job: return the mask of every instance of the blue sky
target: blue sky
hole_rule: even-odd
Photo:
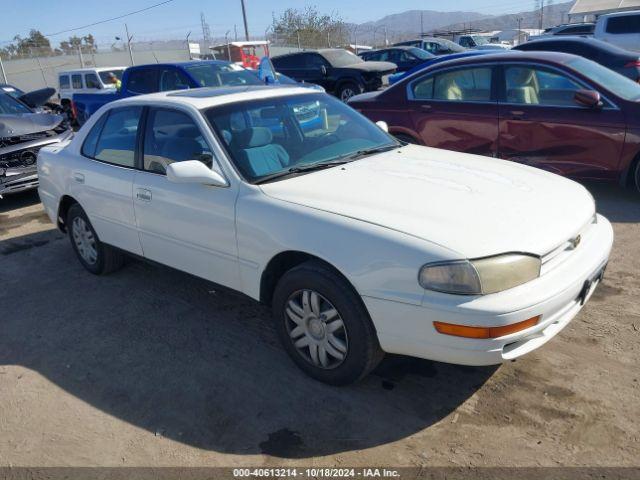
[[[214,37],[222,36],[236,24],[240,33],[242,29],[240,0],[174,0],[170,3],[117,21],[91,27],[67,34],[51,37],[52,44],[56,45],[73,33],[80,35],[93,33],[100,44],[110,44],[116,36],[124,37],[124,21],[128,24],[130,30],[138,40],[169,39],[181,39],[191,30],[194,37],[201,37],[200,12],[204,12]],[[499,14],[533,9],[534,0],[457,0],[453,2],[429,0],[339,0],[306,1],[294,0],[246,0],[250,33],[256,36],[263,36],[266,28],[270,25],[272,12],[279,13],[289,7],[301,8],[307,5],[314,5],[323,13],[338,12],[344,20],[357,23],[378,19],[386,15],[412,9],[451,10],[463,10]],[[0,43],[12,39],[15,34],[25,35],[32,27],[46,34],[80,26],[147,7],[162,0],[2,0],[2,14],[0,18]]]

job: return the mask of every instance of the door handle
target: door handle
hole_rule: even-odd
[[[149,202],[152,200],[152,193],[149,189],[138,188],[136,192],[136,198],[139,200]]]
[[[85,180],[85,176],[83,174],[79,173],[74,173],[73,176],[74,181],[81,184],[84,184]]]
[[[421,110],[428,112],[432,110],[432,105],[427,104],[423,104],[421,105],[420,106]]]
[[[526,112],[517,110],[518,111],[511,111],[510,114],[512,119],[515,120],[520,120],[524,118],[525,117],[525,113]]]

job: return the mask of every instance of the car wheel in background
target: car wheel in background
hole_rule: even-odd
[[[83,266],[90,272],[97,275],[110,273],[119,269],[124,263],[124,256],[122,252],[108,245],[101,243],[86,214],[79,204],[76,203],[70,207],[67,216],[66,223],[67,229],[72,246],[78,258]]]
[[[347,82],[342,84],[338,90],[337,95],[340,100],[346,103],[351,97],[360,93],[361,93],[361,89],[356,83],[352,82]]]
[[[346,385],[358,381],[375,368],[384,355],[379,345],[376,333],[362,301],[349,283],[332,269],[320,262],[310,261],[288,271],[280,280],[275,289],[272,306],[276,329],[285,349],[295,363],[310,376],[322,382],[334,385]]]
[[[635,164],[634,174],[633,179],[633,185],[635,189],[636,192],[640,194],[640,159],[639,157]]]

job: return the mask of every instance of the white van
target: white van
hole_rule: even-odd
[[[62,71],[58,73],[59,98],[63,107],[69,105],[74,93],[96,93],[100,90],[106,90],[115,89],[115,85],[109,82],[109,74],[113,72],[120,80],[126,67],[120,66],[116,67],[108,67],[86,68],[67,71]]]
[[[602,15],[598,17],[594,33],[594,38],[608,42],[629,50],[636,51],[640,51],[640,10],[620,12]]]

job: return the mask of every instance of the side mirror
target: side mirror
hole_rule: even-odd
[[[326,66],[322,65],[321,67],[321,71],[323,76],[327,76],[327,70]]]
[[[386,133],[388,133],[389,132],[388,125],[385,121],[379,121],[375,122],[378,127]]]
[[[196,160],[187,160],[189,161],[177,162],[172,163],[167,166],[166,173],[168,180],[174,183],[185,183],[200,184],[221,187],[225,187],[229,185],[221,174],[209,168],[200,161]]]
[[[601,108],[603,105],[600,95],[597,91],[591,90],[577,90],[574,96],[574,99],[577,104],[581,106],[594,109],[597,108]]]

